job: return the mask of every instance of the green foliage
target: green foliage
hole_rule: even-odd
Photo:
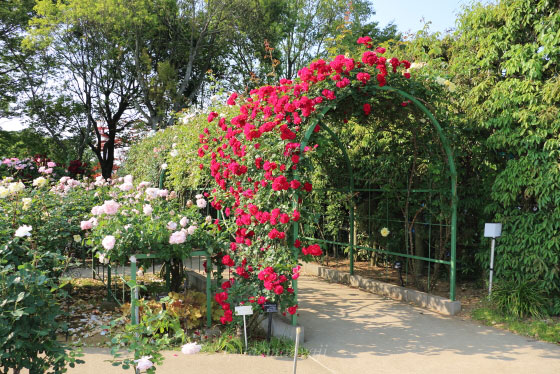
[[[197,153],[200,143],[199,135],[208,127],[207,114],[187,112],[179,116],[178,123],[143,139],[131,147],[127,155],[127,159],[121,170],[122,174],[132,174],[136,180],[150,181],[158,186],[161,170],[161,164],[167,164],[165,186],[177,192],[180,196],[184,196],[186,192],[203,188],[207,186],[208,182],[206,175],[199,167],[200,160]],[[220,106],[212,107],[213,110],[228,118],[232,117],[233,111],[229,106]],[[211,125],[209,131],[215,132]]]
[[[510,316],[505,316],[492,307],[488,306],[482,306],[474,310],[471,313],[472,318],[489,326],[493,326],[506,329],[520,335],[529,337],[556,344],[560,341],[560,324],[558,320],[546,319],[520,319]]]
[[[202,352],[214,353],[217,352],[224,352],[236,354],[246,353],[250,355],[267,356],[293,356],[295,349],[295,343],[293,340],[274,337],[268,342],[261,337],[256,338],[248,337],[248,348],[245,349],[243,337],[237,337],[234,330],[230,328],[223,331],[221,335],[206,342],[202,347]],[[309,356],[309,350],[304,347],[300,344],[298,351],[298,356],[305,357]]]
[[[495,220],[504,224],[504,235],[498,240],[496,274],[499,279],[522,282],[535,281],[538,289],[558,300],[560,288],[558,233],[556,222],[560,221],[560,199],[558,159],[558,132],[560,128],[558,71],[560,60],[560,35],[556,32],[560,27],[560,11],[557,2],[545,0],[505,0],[491,5],[474,4],[459,17],[459,25],[449,59],[449,69],[462,95],[460,110],[464,112],[465,119],[475,124],[489,136],[486,143],[489,148],[488,154],[497,174],[495,182],[489,180],[481,185],[492,185],[491,195],[492,201],[487,210]],[[486,250],[478,256],[485,268],[488,264],[488,255]]]
[[[248,346],[247,353],[251,355],[282,356],[293,356],[295,351],[295,342],[291,340],[287,339],[282,339],[274,337],[271,337],[270,343],[265,340],[253,340],[249,341]],[[304,347],[300,345],[298,348],[298,356],[307,357],[309,354],[309,350]]]
[[[112,321],[110,326],[104,327],[110,329],[111,338],[110,342],[111,352],[113,356],[112,364],[115,366],[120,366],[124,369],[134,368],[136,373],[136,364],[135,360],[145,357],[151,356],[150,361],[157,366],[163,362],[163,356],[160,351],[170,347],[173,342],[179,341],[184,342],[184,332],[181,328],[179,319],[171,316],[165,311],[160,310],[159,312],[153,313],[150,308],[138,301],[142,310],[142,317],[138,324],[134,325],[128,323],[124,325],[124,331],[117,331],[118,326],[122,324],[120,319]],[[152,374],[156,371],[156,367],[152,366],[146,372]]]
[[[57,340],[57,335],[64,332],[67,326],[59,321],[58,317],[62,314],[57,299],[61,292],[46,271],[39,270],[31,263],[22,264],[17,269],[3,261],[0,265],[0,327],[0,362],[3,370],[13,369],[16,373],[25,368],[31,373],[63,373],[67,371],[66,364],[73,368],[76,363],[84,363],[80,360],[76,360],[76,352],[69,352],[67,347]]]
[[[234,336],[235,332],[231,329],[227,329],[219,336],[214,338],[202,346],[202,352],[224,352],[236,354],[242,354],[244,349],[244,344],[241,338]]]
[[[523,281],[509,281],[498,282],[492,290],[491,301],[498,311],[503,314],[512,316],[516,318],[535,317],[539,318],[547,314],[548,300],[535,282]]]
[[[53,162],[64,163],[69,161],[69,155],[64,153],[52,139],[42,136],[31,129],[25,129],[21,131],[0,131],[0,158],[15,157],[22,159],[29,157],[32,157],[38,154],[43,155],[51,155]]]

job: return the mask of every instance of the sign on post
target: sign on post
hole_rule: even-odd
[[[278,308],[277,304],[271,303],[265,303],[264,305],[263,303],[263,308],[266,313],[268,313],[268,321],[267,338],[267,342],[270,342],[272,325],[272,313],[274,313],[278,312]]]
[[[245,345],[247,351],[248,345],[247,339],[246,320],[246,315],[252,315],[253,313],[252,306],[248,305],[246,306],[237,306],[235,307],[235,311],[236,315],[242,315],[243,317],[244,327],[244,331]]]

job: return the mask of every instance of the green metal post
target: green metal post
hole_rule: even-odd
[[[159,188],[162,189],[163,189],[164,181],[165,179],[166,169],[162,169],[160,174],[159,181]]]
[[[131,295],[131,323],[132,325],[136,325],[137,323],[135,310],[137,301],[136,298],[136,290],[132,290]],[[131,263],[130,268],[131,276],[131,280],[134,285],[136,284],[136,260],[134,256],[131,256]]]
[[[111,267],[110,262],[107,267],[107,300],[108,302],[112,302],[111,280]]]
[[[208,328],[211,328],[212,324],[211,294],[211,274],[212,270],[211,259],[210,255],[207,255],[206,258],[207,266],[206,289],[207,312],[207,324],[206,324]]]
[[[456,247],[457,225],[457,205],[458,201],[457,194],[457,176],[455,173],[452,177],[452,208],[451,231],[451,261],[450,292],[450,299],[455,302],[456,296]]]
[[[351,199],[350,206],[350,243],[349,257],[350,265],[350,275],[354,275],[354,244],[355,246],[354,239],[354,208],[353,199]]]
[[[298,259],[299,249],[295,247],[295,241],[298,237],[299,233],[299,227],[297,222],[294,222],[293,225],[292,246],[294,257],[297,263]],[[293,279],[292,284],[294,290],[294,294],[296,305],[298,302],[298,283],[297,279]],[[297,327],[297,314],[292,314],[292,325]],[[297,193],[296,195],[294,205],[294,210],[297,206]]]

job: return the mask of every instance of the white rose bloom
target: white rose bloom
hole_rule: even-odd
[[[201,349],[201,345],[199,345],[193,342],[194,343],[188,343],[184,345],[183,345],[181,350],[183,354],[194,354],[198,353]]]
[[[21,226],[16,230],[15,235],[17,237],[31,236],[32,226],[24,225],[22,226]]]
[[[10,183],[9,187],[7,188],[9,189],[11,194],[16,194],[24,190],[25,189],[25,185],[21,182],[16,182],[14,183]]]
[[[46,185],[47,183],[47,179],[43,177],[37,177],[33,182],[33,186],[39,187],[40,188]]]
[[[22,204],[23,202],[22,209],[24,210],[28,210],[31,205],[32,199],[30,198],[22,198]]]
[[[0,186],[0,198],[2,198],[2,199],[7,197],[10,193],[8,189],[3,186]]]

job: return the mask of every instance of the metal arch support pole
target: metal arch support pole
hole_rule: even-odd
[[[131,294],[131,324],[135,326],[138,322],[138,308],[137,304],[138,296],[138,289],[136,286],[136,257],[131,255],[130,259],[131,265],[130,264],[131,277],[131,281],[134,286],[133,292]]]
[[[108,302],[112,302],[112,298],[111,281],[111,264],[109,263],[107,267],[107,300]]]
[[[211,293],[211,274],[212,272],[211,257],[209,253],[206,257],[207,266],[206,287],[206,292],[207,314],[207,328],[211,328],[212,324],[212,305],[211,300],[212,302]]]
[[[166,173],[166,169],[162,169],[159,178],[159,183],[158,185],[159,189],[163,189]]]

